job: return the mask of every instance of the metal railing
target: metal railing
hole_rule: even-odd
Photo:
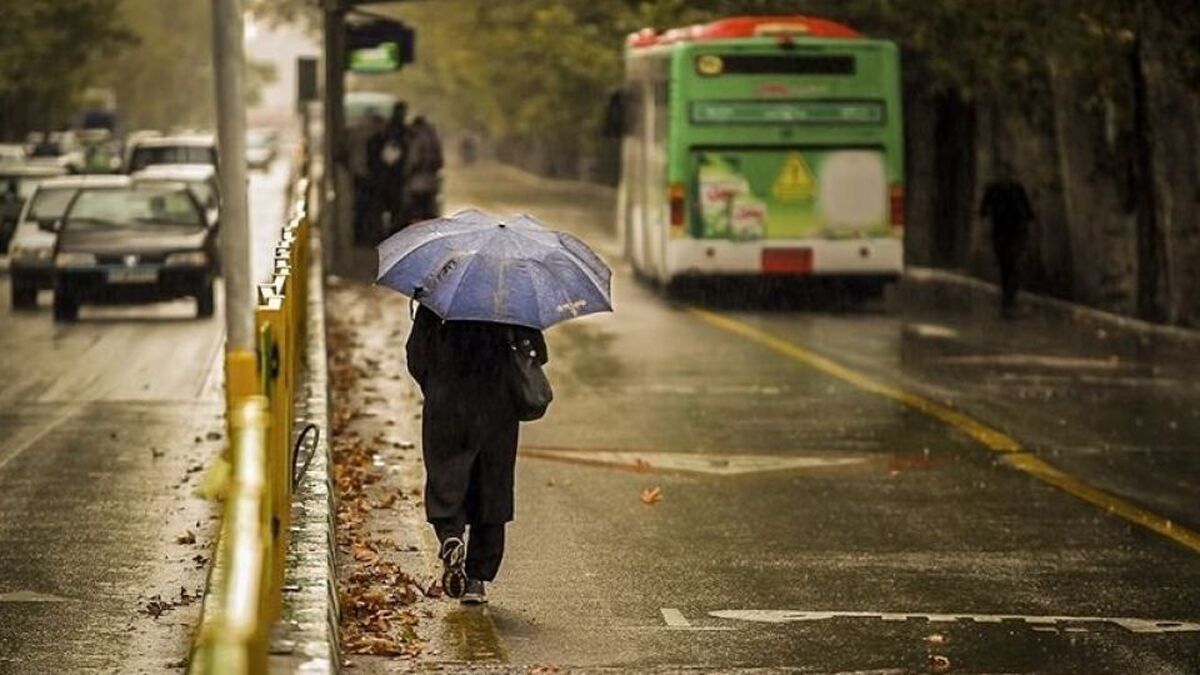
[[[309,214],[310,181],[303,176],[294,182],[288,219],[274,248],[270,282],[259,285],[255,319],[257,335],[255,383],[236,382],[232,372],[227,379],[229,442],[222,469],[212,472],[225,477],[215,490],[223,499],[221,529],[204,597],[201,623],[193,643],[189,672],[230,674],[266,672],[270,626],[280,615],[296,453],[293,446],[294,406],[306,337],[311,225]]]

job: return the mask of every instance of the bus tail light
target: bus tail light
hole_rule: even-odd
[[[680,230],[684,227],[686,218],[685,188],[683,184],[679,183],[671,183],[668,189],[668,199],[670,224],[673,230]]]
[[[889,190],[890,222],[894,231],[898,233],[903,231],[905,224],[905,191],[902,184],[892,184]]]

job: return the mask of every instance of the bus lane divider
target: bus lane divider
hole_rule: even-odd
[[[696,307],[688,307],[688,313],[705,323],[748,340],[864,391],[887,397],[945,423],[1001,456],[1006,465],[1129,522],[1156,533],[1200,555],[1200,533],[1172,521],[1120,497],[1090,485],[1084,481],[1057,468],[1023,448],[1014,438],[962,412],[919,395],[880,381],[794,343],[731,317]]]

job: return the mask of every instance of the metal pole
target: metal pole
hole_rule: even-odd
[[[254,319],[255,293],[251,275],[250,243],[247,195],[247,174],[245,160],[245,115],[242,0],[212,0],[213,20],[213,57],[216,92],[218,138],[222,200],[220,234],[225,300],[226,328],[227,388],[230,398],[255,393],[255,342]]]
[[[326,251],[326,262],[329,268],[343,274],[349,246],[344,228],[342,209],[349,197],[343,193],[342,164],[344,160],[343,139],[344,116],[343,111],[345,57],[345,9],[341,0],[326,0],[324,7],[324,124],[325,139],[324,182],[322,213],[324,242],[328,247]]]

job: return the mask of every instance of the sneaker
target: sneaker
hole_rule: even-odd
[[[461,597],[461,603],[467,605],[479,605],[488,603],[485,588],[485,581],[471,579],[467,581],[466,587],[465,591]]]
[[[462,540],[457,537],[449,537],[443,542],[439,556],[443,563],[442,587],[448,597],[461,598],[467,589],[468,581],[465,571],[465,555],[466,549]]]

